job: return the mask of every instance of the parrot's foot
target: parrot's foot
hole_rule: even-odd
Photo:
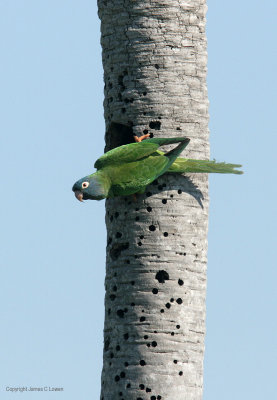
[[[146,134],[139,137],[137,136],[134,136],[135,142],[140,142],[145,139],[149,137],[150,135],[151,134]]]

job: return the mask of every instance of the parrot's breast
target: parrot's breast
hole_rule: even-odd
[[[109,175],[111,182],[111,187],[109,197],[120,196],[128,195],[143,191],[143,189],[157,178],[163,170],[168,163],[168,159],[164,156],[150,156],[144,159],[134,162],[129,163],[125,163],[119,166],[109,167],[104,168],[105,172]]]

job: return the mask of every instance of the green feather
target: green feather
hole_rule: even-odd
[[[232,164],[223,162],[219,162],[207,160],[199,160],[191,159],[179,158],[175,160],[175,161],[168,170],[167,172],[182,173],[188,172],[201,173],[224,173],[239,174],[243,174],[243,171],[236,170],[235,168],[239,168],[242,166],[239,164]]]
[[[158,149],[159,145],[154,143],[150,143],[147,141],[138,143],[133,143],[126,145],[120,146],[109,151],[103,155],[95,162],[94,167],[98,169],[101,169],[107,166],[116,165],[122,165],[122,164],[136,161],[148,156],[155,152]]]

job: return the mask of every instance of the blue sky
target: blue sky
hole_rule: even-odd
[[[0,153],[2,190],[1,203],[1,332],[0,398],[10,400],[20,395],[6,391],[6,386],[63,386],[64,393],[20,393],[21,397],[67,400],[99,398],[102,357],[102,345],[106,232],[104,222],[104,202],[78,203],[71,192],[72,183],[92,170],[95,159],[102,154],[104,145],[103,88],[99,24],[95,2],[87,0],[75,1],[0,0],[0,118],[1,140]],[[277,352],[276,235],[276,122],[276,82],[277,58],[274,40],[276,36],[276,4],[272,1],[221,2],[210,0],[207,25],[209,62],[208,85],[210,105],[211,157],[220,160],[243,163],[245,174],[241,176],[210,176],[210,208],[208,268],[207,325],[204,400],[237,400],[271,398],[276,397],[275,378]]]

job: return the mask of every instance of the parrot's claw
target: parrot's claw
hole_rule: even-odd
[[[145,139],[151,136],[149,135],[151,134],[146,134],[139,137],[137,136],[134,136],[135,142],[140,142]]]

